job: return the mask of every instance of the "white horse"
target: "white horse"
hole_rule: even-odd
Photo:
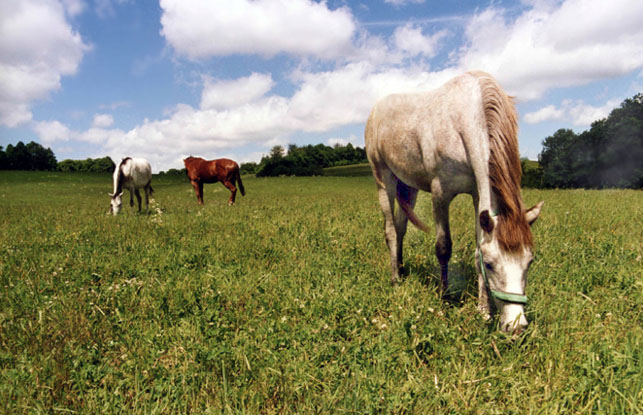
[[[145,196],[146,210],[149,209],[149,195],[153,193],[153,189],[151,185],[151,180],[152,176],[151,167],[147,160],[140,158],[136,158],[125,157],[121,161],[115,168],[113,176],[113,182],[114,188],[113,193],[109,193],[111,200],[110,211],[113,215],[117,215],[120,211],[122,206],[122,200],[123,188],[130,190],[130,206],[134,206],[133,199],[133,193],[135,194],[138,202],[138,211],[141,212],[141,197],[139,189],[143,188],[145,192]]]
[[[385,233],[390,252],[393,282],[397,282],[402,264],[402,246],[408,220],[424,231],[429,230],[413,211],[419,189],[432,193],[433,217],[436,225],[436,255],[440,264],[443,289],[447,294],[448,282],[448,264],[452,249],[448,217],[450,201],[459,193],[472,194],[476,218],[476,265],[478,276],[479,310],[489,319],[492,302],[500,312],[500,322],[503,330],[521,332],[528,324],[524,314],[526,275],[533,258],[531,226],[539,215],[543,202],[526,211],[520,193],[521,171],[517,138],[517,116],[513,102],[491,76],[482,72],[470,72],[453,79],[437,90],[419,93],[391,95],[379,101],[372,110],[365,128],[365,147],[378,190],[379,201],[385,220]],[[395,210],[394,205],[396,198],[401,209]]]

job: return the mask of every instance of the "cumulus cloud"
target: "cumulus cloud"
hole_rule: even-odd
[[[92,126],[98,128],[103,128],[110,127],[114,122],[113,116],[109,114],[96,114],[94,117],[93,121]]]
[[[425,0],[385,0],[385,4],[386,3],[392,4],[396,6],[402,6],[411,3],[419,4],[424,3]]]
[[[591,39],[589,26],[597,24],[597,19],[607,6],[582,0],[568,0],[563,3],[534,0],[531,7],[518,17],[510,17],[503,10],[491,7],[478,13],[464,26],[465,44],[440,71],[431,70],[427,63],[438,52],[447,32],[425,33],[419,25],[406,25],[396,28],[391,37],[373,36],[357,26],[347,9],[329,10],[326,2],[261,0],[228,2],[161,0],[163,35],[178,54],[194,59],[245,53],[269,56],[283,52],[302,59],[298,67],[285,75],[291,84],[286,89],[277,88],[272,73],[255,73],[235,79],[219,79],[203,76],[200,102],[196,105],[179,104],[160,119],[143,121],[128,131],[111,128],[113,120],[95,121],[88,131],[73,131],[58,122],[39,123],[33,128],[44,142],[77,141],[100,144],[110,156],[145,155],[158,170],[181,166],[181,158],[190,154],[225,155],[250,144],[261,147],[287,143],[297,133],[317,133],[364,123],[375,101],[388,93],[433,89],[466,69],[484,69],[494,74],[509,91],[523,101],[537,98],[553,88],[577,85],[624,74],[643,67],[643,29],[634,24],[630,15],[643,15],[641,2],[618,0],[610,4],[609,17],[623,20],[622,30],[607,30],[605,36]],[[595,107],[580,101],[566,101],[558,105],[549,105],[524,116],[524,122],[567,121],[577,125],[586,125],[607,115],[617,102]],[[319,66],[312,58],[345,58]],[[350,138],[333,136],[332,143],[346,143]],[[287,96],[277,95],[285,89],[294,90]],[[568,42],[566,36],[576,37],[576,42]]]
[[[163,10],[161,20],[162,28],[161,33],[178,54],[194,59],[198,59],[235,54],[255,54],[270,57],[282,52],[302,56],[312,55],[317,57],[330,58],[341,56],[352,47],[351,41],[357,26],[349,9],[341,8],[330,10],[325,2],[317,2],[310,0],[292,0],[288,1],[276,0],[237,0],[233,2],[226,0],[161,0],[160,5]]]
[[[65,8],[66,13],[71,17],[74,17],[82,13],[85,9],[85,4],[83,0],[62,0],[62,3]]]
[[[80,35],[72,29],[66,18],[65,9],[61,3],[54,1],[21,0],[17,1],[0,2],[0,125],[15,127],[32,119],[31,106],[33,102],[47,97],[49,93],[61,87],[60,81],[62,76],[75,74],[83,55],[89,48],[83,41]],[[78,6],[66,1],[68,14],[78,13]]]
[[[434,57],[437,52],[440,40],[446,36],[447,32],[444,30],[438,32],[431,36],[425,36],[422,31],[421,28],[412,24],[408,24],[397,28],[393,35],[394,42],[398,50],[400,50],[411,56],[423,55],[427,57]]]
[[[234,80],[213,80],[206,76],[200,104],[202,109],[217,109],[235,107],[252,102],[262,97],[271,90],[275,84],[270,74],[263,74],[253,73],[252,75]]]
[[[36,133],[39,137],[42,142],[46,144],[50,144],[55,142],[64,141],[68,141],[71,137],[71,132],[69,128],[63,124],[58,121],[42,121],[34,124],[33,128]]]
[[[603,106],[595,106],[589,105],[579,100],[567,100],[563,101],[560,107],[549,105],[533,112],[525,114],[524,119],[526,123],[533,124],[549,121],[564,121],[569,122],[576,126],[589,126],[596,121],[607,117],[612,110],[623,100],[619,99],[613,99],[608,101]]]
[[[511,22],[503,10],[494,8],[486,9],[472,18],[465,31],[467,44],[460,52],[459,65],[466,69],[483,69],[497,76],[509,91],[522,100],[537,99],[551,88],[581,85],[597,80],[624,75],[643,66],[643,27],[640,23],[640,18],[643,14],[643,2],[635,0],[616,0],[609,2],[582,0],[568,0],[561,4],[553,6],[549,1],[534,1],[533,7]]]
[[[165,118],[157,120],[145,120],[138,126],[128,131],[107,128],[109,119],[97,116],[92,128],[86,131],[73,131],[58,122],[40,122],[34,129],[43,142],[72,141],[100,144],[107,153],[116,158],[126,155],[146,155],[156,168],[163,169],[180,166],[181,157],[191,154],[221,154],[249,144],[257,144],[267,147],[276,143],[285,145],[295,132],[321,132],[350,124],[363,123],[376,99],[389,93],[434,88],[454,74],[448,72],[430,73],[418,70],[383,68],[366,63],[348,65],[337,70],[322,73],[301,71],[293,76],[297,91],[290,97],[267,95],[272,85],[271,77],[264,75],[253,75],[235,80],[215,81],[204,78],[201,108],[183,104],[177,105]],[[232,85],[259,85],[249,89],[255,92],[232,102],[224,103],[223,98],[209,101],[208,94],[213,91],[224,91]],[[362,142],[349,137],[350,143]]]

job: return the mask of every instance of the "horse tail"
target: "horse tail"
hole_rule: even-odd
[[[410,187],[398,179],[397,178],[396,194],[396,198],[401,208],[414,226],[423,231],[429,233],[429,229],[427,225],[421,221],[415,213],[413,208],[410,203],[410,193],[411,187]]]
[[[238,168],[236,171],[236,176],[240,192],[241,192],[242,196],[245,196],[245,190],[242,182],[240,172]]]

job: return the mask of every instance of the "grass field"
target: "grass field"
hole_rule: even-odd
[[[234,207],[225,206],[229,193],[220,185],[205,185],[205,207],[197,206],[191,186],[181,177],[154,178],[155,195],[150,215],[135,214],[128,206],[120,217],[107,217],[111,181],[108,175],[0,172],[0,411],[4,413],[168,414],[173,413],[322,414],[641,414],[643,403],[643,191],[523,191],[528,206],[545,199],[543,214],[535,226],[536,258],[529,276],[528,330],[515,340],[496,330],[495,322],[484,322],[477,312],[473,280],[474,230],[470,196],[458,196],[451,209],[454,244],[452,283],[463,291],[460,304],[446,304],[440,298],[433,237],[411,228],[407,236],[405,258],[410,274],[399,286],[391,286],[382,223],[373,180],[368,176],[341,177],[337,170],[334,177],[243,179],[247,193]],[[420,216],[430,223],[430,199],[424,194],[417,203]]]

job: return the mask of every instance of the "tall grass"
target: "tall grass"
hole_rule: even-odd
[[[150,214],[138,214],[127,206],[120,217],[107,216],[111,178],[99,175],[2,172],[0,178],[0,410],[6,413],[286,413],[446,413],[461,414],[640,413],[643,400],[642,340],[643,268],[643,193],[635,191],[524,191],[527,205],[545,199],[544,211],[534,228],[537,258],[529,273],[529,329],[516,340],[508,337],[478,315],[473,281],[474,223],[470,196],[456,197],[451,212],[454,247],[452,281],[463,291],[461,304],[446,304],[440,300],[438,264],[433,255],[434,236],[410,229],[406,239],[405,260],[410,273],[401,285],[391,286],[380,212],[372,177],[262,178],[243,177],[247,193],[234,207],[227,207],[228,191],[218,184],[205,186],[205,207],[198,206],[190,185],[182,178],[153,179],[155,193]],[[430,198],[423,194],[416,210],[430,223]]]

